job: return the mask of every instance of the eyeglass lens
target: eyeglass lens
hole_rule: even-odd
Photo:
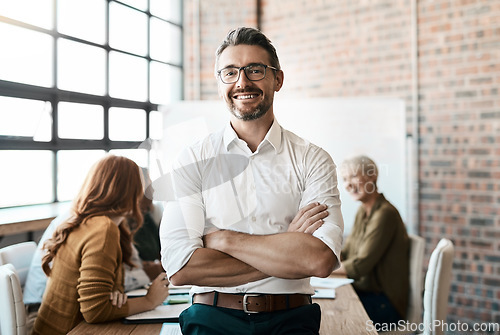
[[[262,80],[265,76],[266,71],[266,67],[262,65],[256,64],[258,65],[251,65],[241,68],[244,70],[245,74],[249,80],[254,81]],[[221,80],[225,83],[233,83],[238,81],[240,73],[240,68],[234,67],[229,68],[221,69],[220,74]]]

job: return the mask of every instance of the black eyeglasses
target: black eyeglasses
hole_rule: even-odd
[[[234,83],[238,81],[240,77],[241,70],[243,70],[247,78],[251,81],[258,81],[264,79],[266,75],[266,69],[269,68],[273,70],[278,71],[278,69],[274,67],[263,64],[251,64],[246,66],[240,67],[227,67],[217,71],[217,73],[223,83],[228,84]]]

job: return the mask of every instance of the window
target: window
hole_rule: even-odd
[[[70,200],[75,196],[90,166],[107,152],[129,157],[145,168],[156,160],[148,150],[153,142],[162,138],[162,118],[157,105],[171,103],[182,99],[182,0],[18,0],[0,2],[0,73],[0,183],[2,190],[0,197],[0,208]]]

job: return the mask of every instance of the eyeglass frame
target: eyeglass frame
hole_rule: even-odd
[[[228,66],[217,71],[217,75],[220,79],[222,83],[227,84],[233,84],[237,82],[240,78],[241,74],[242,69],[247,79],[251,81],[258,81],[262,80],[266,77],[267,73],[267,68],[269,68],[275,71],[279,71],[279,69],[275,67],[268,65],[260,63],[253,63],[248,65],[240,67],[234,66]],[[249,78],[246,72],[247,67],[251,67],[253,66],[263,66],[264,68],[264,74],[262,78],[260,79],[254,80]],[[238,74],[237,79],[233,82],[227,83],[222,79],[221,74],[222,71],[231,68],[238,69]]]

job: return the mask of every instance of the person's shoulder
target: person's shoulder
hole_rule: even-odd
[[[107,216],[102,215],[100,216],[95,216],[83,221],[82,225],[85,225],[86,229],[84,230],[91,234],[97,232],[115,233],[119,233],[119,229],[117,225]]]
[[[380,195],[381,199],[380,198],[381,204],[381,206],[380,207],[385,210],[388,211],[399,213],[399,212],[395,206],[381,193]]]
[[[321,147],[302,137],[298,135],[293,132],[281,127],[283,136],[283,141],[289,143],[291,148],[297,153],[302,152],[306,162],[310,162],[315,161],[320,162],[323,164],[331,164],[335,167],[333,160],[328,152]]]
[[[314,144],[309,141],[309,140],[302,137],[287,129],[286,130],[283,126],[279,126],[281,127],[282,136],[284,141],[287,141],[294,144],[295,145],[307,147],[310,146],[315,146]]]
[[[380,205],[378,209],[374,214],[375,215],[379,217],[382,217],[389,218],[393,221],[395,220],[403,222],[399,212],[397,208],[390,202],[381,194]]]

